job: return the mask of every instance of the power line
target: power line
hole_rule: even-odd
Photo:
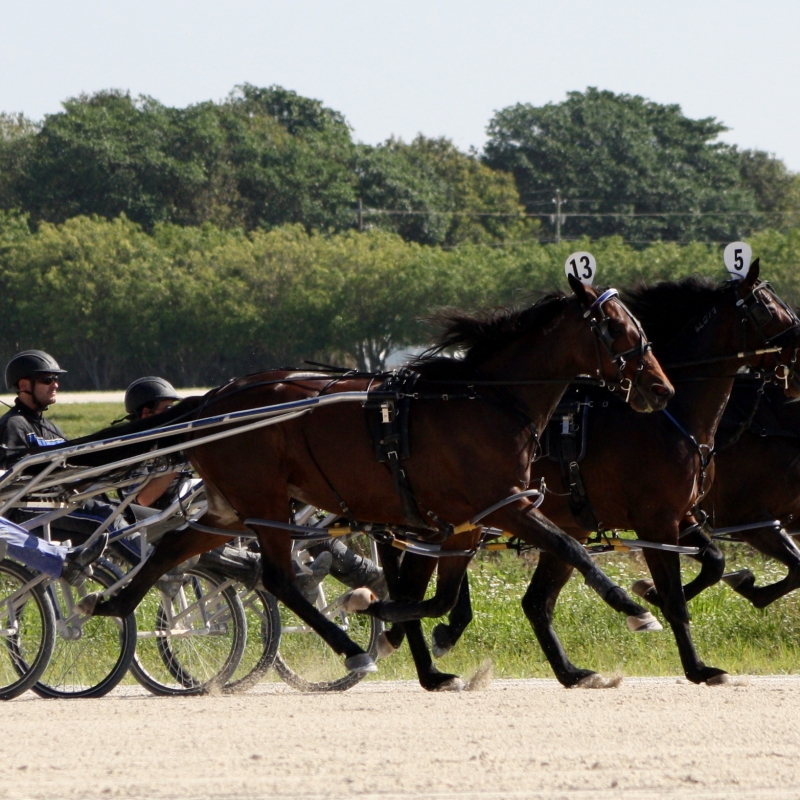
[[[720,217],[729,216],[758,217],[785,217],[787,212],[745,211],[692,211],[688,212],[578,212],[561,214],[561,218],[648,218],[681,217],[695,218],[716,216]],[[530,218],[551,219],[554,215],[550,213],[506,212],[478,212],[433,210],[405,210],[368,208],[353,211],[354,215],[371,216],[445,216],[505,218],[515,219]],[[562,203],[567,201],[562,199]]]

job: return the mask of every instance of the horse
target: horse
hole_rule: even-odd
[[[642,541],[678,546],[682,529],[694,522],[692,511],[713,483],[715,436],[739,367],[748,365],[785,374],[774,351],[796,345],[799,320],[767,285],[758,281],[759,265],[755,260],[745,279],[717,286],[694,278],[642,287],[625,294],[626,302],[640,319],[671,379],[679,388],[668,412],[638,416],[612,398],[602,400],[592,392],[585,458],[580,465],[580,478],[590,502],[591,521],[576,518],[566,494],[547,493],[542,512],[579,542],[585,542],[595,530],[632,529]],[[701,545],[701,572],[683,594],[678,553],[648,548],[643,551],[653,580],[636,582],[633,591],[660,608],[673,631],[686,677],[693,683],[716,683],[728,680],[724,670],[703,664],[692,642],[686,598],[722,571],[721,554],[706,535],[695,531],[692,542]],[[542,552],[522,606],[561,685],[607,685],[590,670],[578,668],[569,661],[552,626],[553,611],[560,592],[574,568],[552,553]],[[434,651],[441,656],[453,646],[472,617],[466,580],[448,623],[437,625],[433,632]],[[552,487],[564,479],[560,465],[542,458],[532,470]],[[791,396],[800,396],[800,382],[794,374],[786,389]],[[403,634],[386,633],[392,645],[396,645]]]
[[[400,496],[391,470],[376,460],[369,413],[355,403],[320,406],[310,413],[242,436],[235,435],[190,449],[190,460],[205,485],[209,508],[195,530],[176,531],[162,538],[143,567],[117,595],[102,601],[96,594],[85,598],[81,608],[95,615],[126,616],[161,575],[188,558],[219,546],[226,532],[232,538],[254,530],[260,543],[264,586],[311,627],[341,656],[351,671],[375,671],[374,660],[306,600],[293,583],[290,533],[269,523],[289,520],[291,501],[340,511],[350,519],[408,527],[422,540],[447,542],[452,527],[509,498],[486,519],[574,565],[603,600],[644,628],[654,617],[605,576],[581,547],[540,514],[523,493],[531,483],[530,469],[540,434],[570,380],[587,372],[625,392],[633,408],[643,411],[663,409],[675,392],[655,359],[639,325],[611,289],[601,293],[571,277],[572,294],[552,293],[525,310],[475,317],[454,315],[437,351],[416,368],[419,377],[409,398],[409,454],[401,468],[413,502]],[[242,378],[152,418],[152,428],[187,416],[193,419],[302,399],[379,388],[377,378],[280,370]],[[440,349],[460,343],[467,351],[462,359],[443,356]],[[108,435],[123,436],[127,430],[123,425],[78,441],[96,441]],[[74,463],[96,463],[102,452],[76,459]],[[129,428],[140,432],[148,428],[140,421]],[[471,534],[477,544],[480,527]]]
[[[723,422],[723,429],[730,434],[730,441],[724,444],[717,455],[715,481],[700,506],[714,529],[765,522],[765,526],[735,533],[735,538],[786,565],[789,571],[784,579],[765,586],[756,586],[754,574],[748,569],[722,575],[721,569],[694,591],[694,595],[720,578],[757,608],[763,608],[800,587],[800,551],[787,531],[797,531],[800,523],[800,404],[788,397],[780,385],[764,384],[763,377],[743,376],[737,379]]]

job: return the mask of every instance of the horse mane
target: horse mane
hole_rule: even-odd
[[[431,317],[430,321],[441,329],[432,346],[411,362],[410,367],[424,373],[439,373],[460,372],[468,370],[494,354],[525,333],[548,324],[564,309],[569,297],[562,292],[552,292],[543,297],[530,307],[519,310],[501,308],[488,311],[472,313],[456,311],[446,311]],[[445,350],[457,350],[462,357],[454,358],[443,355]]]
[[[730,286],[729,282],[719,283],[708,278],[697,276],[691,276],[675,281],[661,281],[651,285],[641,284],[622,293],[622,299],[632,312],[640,321],[649,339],[654,345],[665,344],[675,337],[679,331],[708,312]]]

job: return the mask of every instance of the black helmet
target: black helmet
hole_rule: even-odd
[[[125,394],[125,408],[128,415],[139,416],[142,408],[150,403],[168,399],[175,400],[180,399],[172,385],[164,379],[156,376],[149,376],[138,379],[129,385]]]
[[[5,381],[8,391],[16,391],[20,379],[31,378],[39,374],[49,374],[58,375],[67,371],[60,368],[55,359],[44,351],[32,349],[34,350],[26,350],[16,354],[7,364],[5,372]]]

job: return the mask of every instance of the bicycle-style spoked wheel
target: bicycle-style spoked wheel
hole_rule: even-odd
[[[103,696],[115,688],[125,675],[133,659],[136,646],[136,623],[133,613],[124,619],[100,616],[70,620],[80,599],[90,592],[101,592],[118,581],[120,575],[109,562],[102,560],[93,566],[93,575],[76,588],[61,580],[51,583],[47,590],[56,611],[57,623],[56,644],[52,658],[33,689],[39,696],[47,698],[87,698]]]
[[[343,657],[335,653],[316,632],[287,608],[280,605],[281,631],[279,652],[275,660],[275,668],[280,677],[293,688],[308,692],[342,691],[350,688],[363,679],[365,673],[356,673],[346,670]],[[315,605],[327,616],[346,631],[347,635],[367,652],[375,656],[378,638],[383,629],[383,623],[373,617],[362,614],[351,614],[336,606],[336,599],[349,589],[329,575],[320,585]]]
[[[36,575],[15,562],[5,559],[0,564],[0,659],[0,699],[9,700],[22,694],[34,685],[48,664],[54,649],[56,623],[52,605],[41,583],[25,588],[36,581]]]
[[[130,672],[142,686],[157,695],[193,695],[223,688],[236,670],[244,651],[247,638],[247,624],[244,610],[236,592],[234,583],[203,567],[195,566],[184,570],[180,576],[171,576],[149,592],[136,611],[139,628],[139,637],[136,654]]]
[[[257,684],[274,665],[280,641],[281,622],[278,604],[274,597],[264,590],[249,591],[241,584],[237,584],[239,597],[243,605],[247,621],[247,640],[242,658],[238,667],[224,688],[225,692],[242,692],[248,690]]]

